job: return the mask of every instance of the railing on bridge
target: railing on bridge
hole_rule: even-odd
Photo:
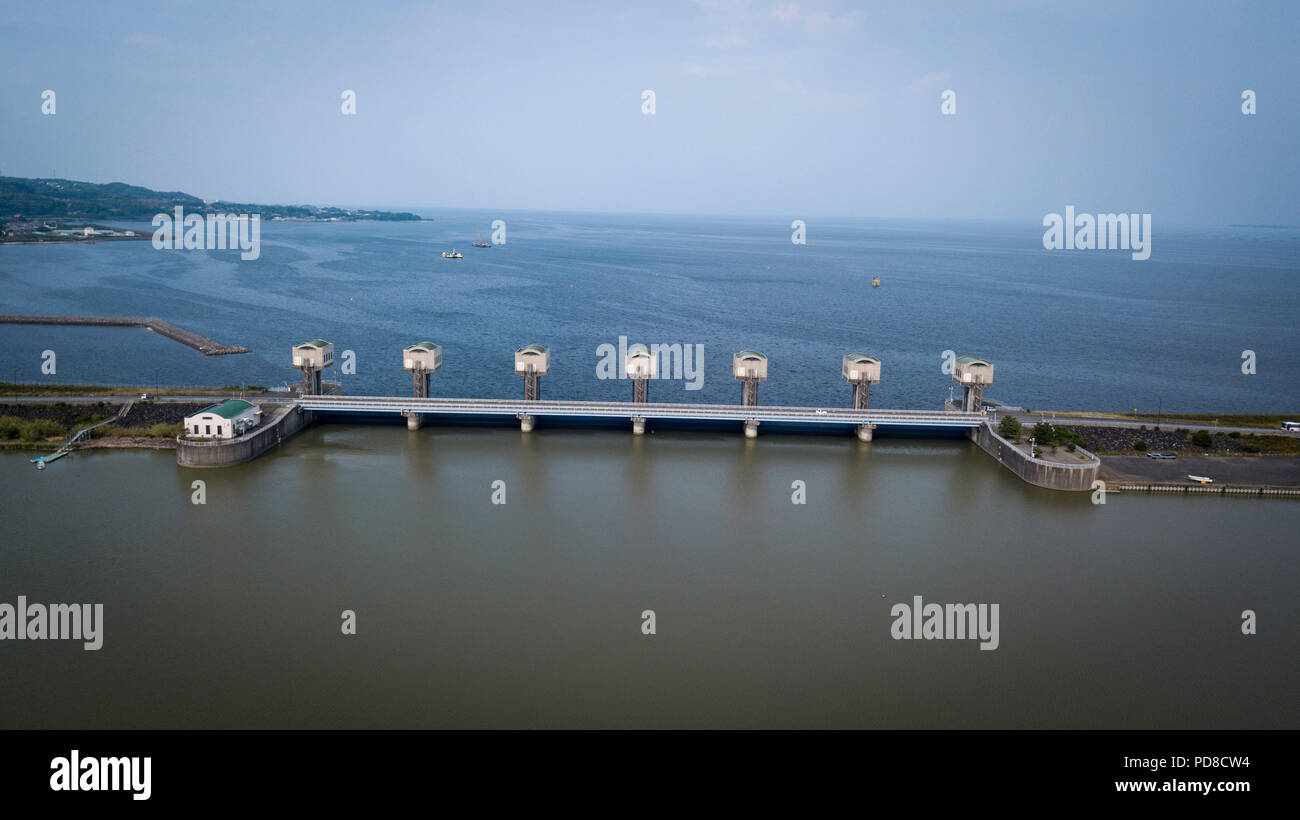
[[[893,410],[767,406],[569,401],[530,401],[482,399],[341,396],[305,396],[296,403],[306,410],[332,412],[513,416],[517,415],[610,418],[693,419],[708,421],[765,421],[816,424],[871,424],[883,426],[977,428],[986,418],[980,413],[939,411]]]

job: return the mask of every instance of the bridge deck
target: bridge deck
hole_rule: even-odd
[[[764,421],[815,424],[872,424],[880,426],[951,428],[976,428],[986,419],[982,413],[905,410],[892,410],[766,406],[748,407],[737,405],[635,403],[629,402],[545,401],[527,402],[520,400],[344,396],[307,396],[296,400],[306,410],[327,412],[509,416],[528,415],[538,417],[601,418],[690,419],[705,421]]]

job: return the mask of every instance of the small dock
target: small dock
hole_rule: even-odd
[[[88,426],[78,431],[66,441],[60,449],[50,455],[37,457],[29,460],[41,471],[50,463],[70,454],[73,450],[75,445],[84,435],[97,428],[125,418],[133,406],[133,400],[124,403],[115,416]]]
[[[141,327],[160,334],[197,350],[205,355],[212,356],[247,353],[250,349],[240,346],[228,346],[156,318],[63,316],[21,315],[0,315],[0,323],[9,324],[100,326],[125,327]]]

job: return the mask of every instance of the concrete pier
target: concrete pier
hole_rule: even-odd
[[[859,440],[865,442],[870,442],[873,438],[873,431],[875,428],[875,424],[863,424],[856,427],[856,434]]]
[[[635,417],[631,419],[633,426],[633,435],[643,435],[645,431],[646,419]]]
[[[521,432],[529,433],[533,431],[535,424],[535,419],[533,415],[521,414],[517,416],[520,421],[520,426]]]
[[[20,315],[0,315],[0,323],[17,324],[142,327],[193,348],[208,356],[239,354],[250,352],[248,348],[237,346],[227,346],[164,321],[152,318]]]
[[[749,420],[744,422],[744,436],[748,439],[753,439],[757,437],[759,421],[755,420]]]

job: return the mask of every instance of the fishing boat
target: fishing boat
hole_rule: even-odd
[[[872,287],[880,287],[880,280],[878,277],[874,277],[872,281]]]
[[[1213,483],[1213,478],[1188,474],[1187,478],[1192,481],[1202,484],[1206,484]]]
[[[478,236],[478,241],[472,243],[473,247],[478,248],[491,248],[491,244],[482,240],[481,233],[482,232],[476,231],[476,235]]]
[[[459,259],[463,258],[463,254],[453,249],[452,251],[448,252],[442,252],[442,257],[446,259]]]

